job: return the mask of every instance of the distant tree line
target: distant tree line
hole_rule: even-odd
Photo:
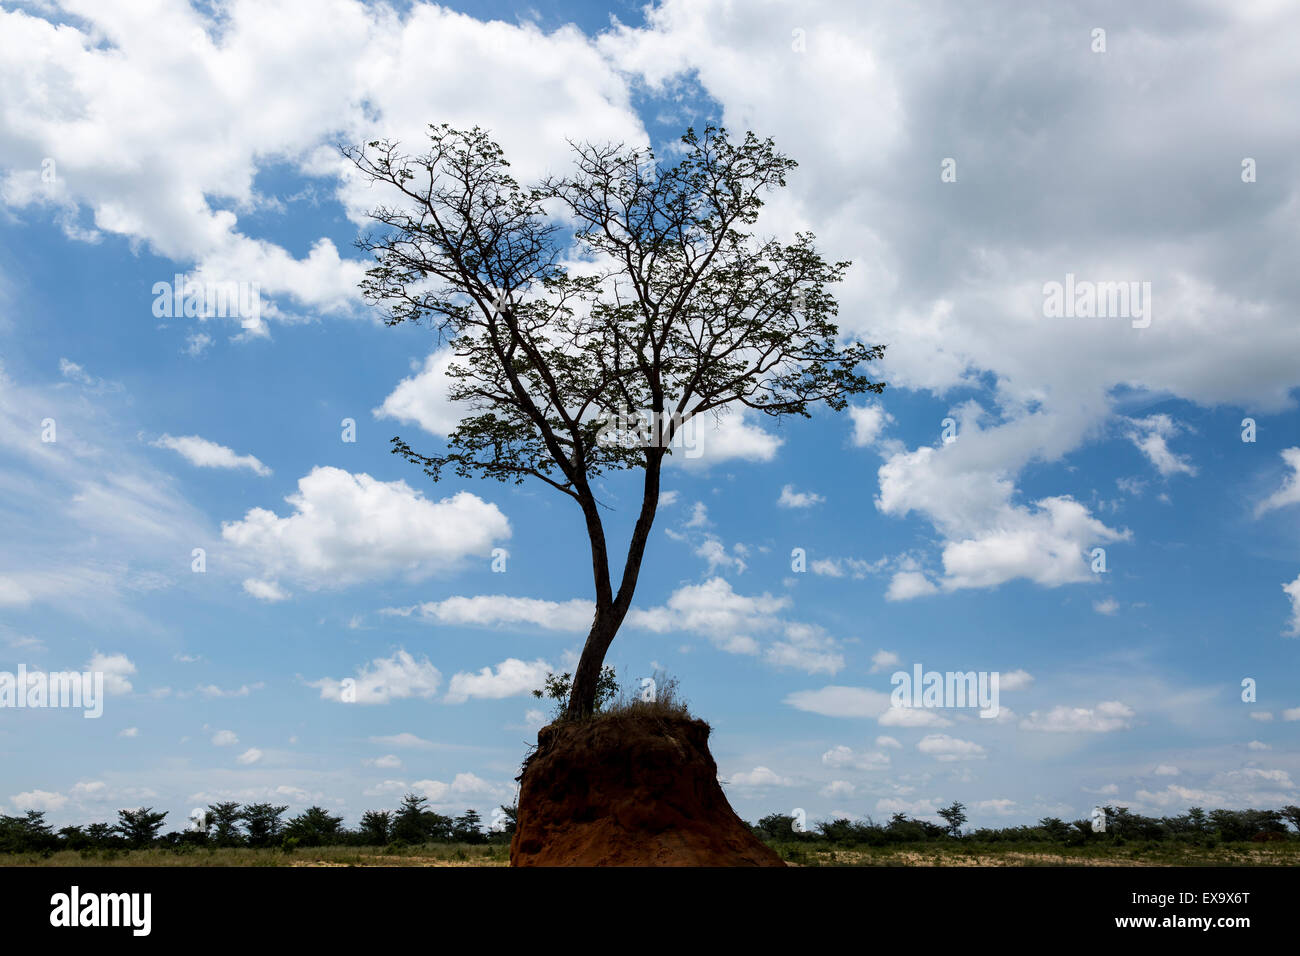
[[[49,852],[60,850],[124,850],[154,848],[216,848],[239,847],[293,849],[297,847],[422,845],[435,842],[477,844],[509,842],[515,827],[515,808],[502,806],[501,828],[488,831],[477,811],[470,809],[455,818],[429,810],[427,798],[407,793],[397,811],[377,810],[364,812],[356,829],[343,827],[343,818],[315,805],[286,820],[287,806],[262,803],[242,805],[236,802],[221,802],[209,805],[200,820],[179,831],[161,833],[168,812],[144,808],[119,810],[117,824],[104,822],[54,829],[45,822],[45,811],[30,810],[22,816],[0,815],[0,853]]]
[[[117,824],[103,822],[54,830],[45,821],[45,811],[28,811],[22,816],[0,815],[0,853],[143,849],[150,848],[190,849],[240,847],[286,849],[323,846],[416,846],[431,843],[466,844],[508,843],[516,827],[516,808],[502,805],[501,829],[489,831],[473,808],[454,818],[429,810],[427,798],[408,793],[397,810],[366,811],[355,829],[343,827],[343,818],[314,805],[285,821],[286,806],[224,802],[208,805],[202,826],[160,834],[167,812],[144,808],[119,810]],[[836,817],[801,829],[794,816],[774,813],[749,826],[759,838],[772,843],[812,842],[846,846],[876,846],[961,840],[982,843],[1124,844],[1135,840],[1206,845],[1235,842],[1268,842],[1300,839],[1300,806],[1290,805],[1278,810],[1210,810],[1194,807],[1179,816],[1149,817],[1122,807],[1103,806],[1105,829],[1094,829],[1091,819],[1066,822],[1058,817],[1043,817],[1037,824],[962,830],[967,820],[965,805],[956,802],[936,812],[944,824],[896,813],[885,823]]]
[[[1300,806],[1289,805],[1279,810],[1205,810],[1195,806],[1182,815],[1155,818],[1134,813],[1125,807],[1102,806],[1106,826],[1095,829],[1091,820],[1065,821],[1056,817],[1043,817],[1037,824],[995,828],[962,829],[967,819],[965,805],[956,802],[936,812],[945,824],[914,818],[895,812],[886,823],[836,818],[798,829],[795,816],[771,813],[750,826],[759,838],[771,843],[820,842],[849,846],[869,846],[961,840],[984,843],[1123,844],[1134,841],[1152,841],[1206,845],[1230,842],[1268,842],[1300,839]]]

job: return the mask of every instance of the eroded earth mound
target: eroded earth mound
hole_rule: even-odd
[[[537,751],[528,758],[520,783],[517,829],[511,844],[511,866],[784,866],[778,855],[756,838],[730,806],[717,780],[717,768],[706,743],[711,729],[705,721],[689,718],[619,714],[583,721],[552,724],[539,732]]]

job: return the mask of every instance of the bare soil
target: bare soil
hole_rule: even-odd
[[[538,750],[525,762],[518,805],[518,827],[511,845],[511,866],[785,866],[779,855],[759,840],[731,808],[717,780],[717,768],[707,746],[710,729],[706,722],[687,717],[618,712],[583,721],[555,723],[539,731]]]

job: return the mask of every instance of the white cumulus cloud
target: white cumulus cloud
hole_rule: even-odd
[[[339,680],[324,677],[308,684],[318,688],[322,699],[346,703],[369,704],[384,704],[392,700],[414,698],[431,698],[436,694],[441,683],[441,673],[425,658],[418,660],[405,650],[399,650],[387,658],[377,658],[360,668],[356,676]]]
[[[485,667],[477,672],[460,672],[451,677],[444,703],[462,703],[472,698],[498,699],[527,694],[542,687],[551,668],[544,660],[528,662],[513,658],[508,658],[495,667]]]
[[[921,739],[917,744],[917,750],[942,762],[976,759],[984,759],[987,755],[984,747],[976,743],[943,734],[930,734]]]
[[[335,467],[317,467],[298,481],[298,491],[285,499],[293,510],[283,517],[263,508],[250,509],[243,519],[222,524],[222,537],[247,560],[262,567],[264,581],[286,575],[311,588],[337,587],[398,574],[418,579],[456,566],[469,555],[487,555],[496,541],[510,536],[509,522],[496,506],[464,491],[434,502],[402,481],[382,482],[364,473],[354,474]]]
[[[1130,728],[1135,712],[1129,706],[1119,701],[1104,701],[1091,708],[1057,706],[1046,712],[1033,711],[1019,722],[1021,730],[1068,733],[1091,732],[1111,732]]]

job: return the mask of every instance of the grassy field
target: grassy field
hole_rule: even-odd
[[[803,844],[773,844],[784,860],[794,865],[817,866],[1292,866],[1300,865],[1300,843],[1228,844],[1211,847],[1156,843],[1130,843],[1122,845],[1067,847],[1057,844],[986,844],[963,842],[959,843],[900,844],[883,847],[838,848]]]
[[[785,861],[800,866],[1300,866],[1300,842],[1269,844],[1231,844],[1208,848],[1175,845],[1132,843],[1120,846],[1070,848],[1055,844],[922,844],[848,848],[803,844],[774,844]],[[262,849],[201,849],[182,853],[157,849],[98,853],[69,851],[40,854],[0,854],[0,866],[160,866],[246,867],[251,866],[507,866],[508,845],[429,844],[419,848],[340,847],[300,848],[290,851]]]
[[[48,854],[0,854],[0,866],[31,866],[50,867],[73,866],[245,867],[342,866],[506,866],[509,860],[509,845],[470,845],[437,843],[418,847],[387,848],[333,846],[290,850],[234,848],[202,849],[179,853],[163,849],[96,852],[59,851]]]

